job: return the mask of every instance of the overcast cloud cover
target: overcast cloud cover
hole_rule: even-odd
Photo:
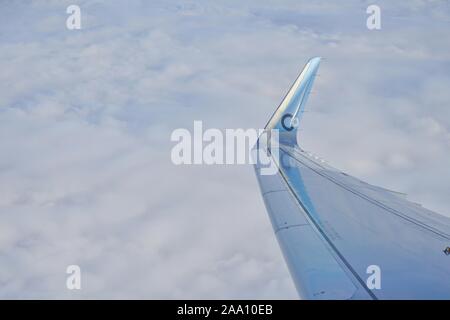
[[[409,198],[445,215],[450,215],[450,9],[447,1],[267,1],[81,1],[1,1],[0,5],[0,298],[298,298],[269,223],[251,166],[174,166],[170,160],[170,134],[174,128],[192,128],[194,120],[203,120],[206,127],[231,128],[258,128],[263,126],[309,57],[325,57],[302,123],[302,147],[327,159],[329,163],[368,182],[410,194]],[[82,269],[82,291],[66,290],[66,266],[77,263]],[[382,30],[366,30],[366,7],[373,2],[382,7]],[[67,5],[79,4],[82,14],[82,30],[68,31],[65,26]]]

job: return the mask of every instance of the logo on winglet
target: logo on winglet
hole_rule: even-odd
[[[288,131],[290,131],[297,127],[298,125],[298,118],[293,118],[293,115],[289,113],[288,113],[284,115],[281,120],[281,124],[284,129]]]

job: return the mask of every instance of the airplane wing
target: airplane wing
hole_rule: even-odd
[[[366,183],[328,165],[324,161],[300,148],[297,143],[297,127],[320,62],[320,58],[313,58],[307,64],[266,126],[266,132],[278,130],[278,141],[258,139],[257,152],[267,152],[277,167],[276,174],[267,174],[262,169],[265,165],[259,162],[255,163],[255,170],[266,207],[278,241],[299,294],[303,299],[450,299],[450,219],[435,213],[407,200],[403,194]]]

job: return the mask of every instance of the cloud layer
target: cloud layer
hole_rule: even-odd
[[[372,183],[407,193],[412,200],[450,216],[450,171],[447,164],[450,157],[450,43],[448,39],[449,9],[445,1],[414,1],[406,3],[382,1],[382,31],[369,31],[366,27],[366,1],[349,1],[344,5],[318,1],[254,1],[243,5],[238,2],[110,1],[7,1],[0,4],[0,130],[0,260],[0,297],[10,298],[297,298],[296,294],[275,239],[250,166],[174,166],[170,160],[170,134],[174,128],[192,128],[193,120],[203,120],[206,127],[229,128],[262,127],[308,58],[319,55],[325,58],[302,124],[303,146],[327,159],[331,164]],[[82,12],[82,30],[69,32],[65,26],[67,5],[77,2]],[[78,264],[82,270],[82,291],[68,291],[65,286],[67,265]]]

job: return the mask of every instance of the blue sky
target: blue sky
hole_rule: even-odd
[[[345,1],[213,1],[5,1],[0,4],[0,121],[0,257],[0,298],[297,298],[269,222],[251,166],[174,166],[170,160],[170,133],[176,128],[192,128],[193,120],[203,120],[205,127],[228,128],[258,128],[263,126],[307,60],[313,56],[325,57],[303,120],[301,135],[302,146],[328,160],[331,164],[370,183],[407,193],[410,199],[449,217],[450,160],[450,9],[447,1]],[[66,265],[79,264],[82,270],[82,291],[68,291],[65,286]],[[366,28],[366,6],[376,2],[382,9],[382,30],[370,31]],[[65,26],[67,5],[79,4],[82,15],[82,30],[68,31]]]

